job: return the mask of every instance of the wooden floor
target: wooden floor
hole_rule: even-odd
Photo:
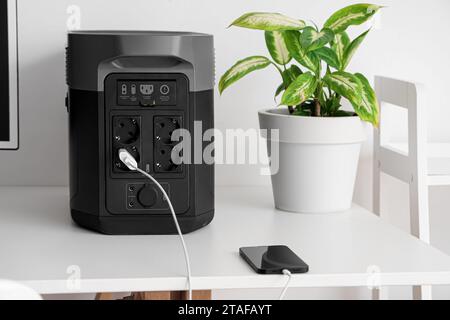
[[[133,293],[129,296],[126,297],[122,300],[188,300],[188,292],[184,291],[165,291],[163,292],[139,292]],[[192,296],[192,300],[212,300],[212,292],[208,290],[206,291],[193,291]],[[97,293],[95,300],[113,300],[113,293]]]

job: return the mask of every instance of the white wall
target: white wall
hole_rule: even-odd
[[[87,29],[143,29],[188,30],[215,34],[217,57],[217,74],[220,75],[239,58],[255,54],[267,54],[261,32],[233,28],[225,29],[232,20],[247,11],[275,11],[306,19],[312,18],[318,23],[323,23],[328,16],[338,8],[359,1],[265,0],[219,1],[207,0],[134,0],[122,1],[100,0],[19,0],[20,110],[20,152],[1,151],[0,185],[68,185],[67,136],[67,116],[64,106],[65,87],[64,78],[64,52],[67,14],[65,9],[72,4],[79,5],[82,10],[82,28]],[[362,72],[371,77],[375,74],[380,74],[419,81],[427,85],[431,93],[428,105],[430,139],[437,141],[450,141],[450,130],[445,119],[450,119],[450,105],[446,97],[450,67],[450,45],[448,41],[450,2],[446,0],[373,0],[379,4],[386,5],[377,23],[379,27],[368,36],[364,45],[355,57],[350,69]],[[273,92],[279,80],[275,71],[267,70],[251,76],[229,91],[222,97],[216,96],[216,125],[219,129],[232,128],[258,128],[256,112],[262,108],[273,106]],[[450,254],[450,237],[446,231],[450,226],[450,220],[447,215],[449,189],[444,188],[431,192],[433,243]],[[384,208],[393,222],[407,229],[407,193],[404,186],[390,179],[384,179]],[[217,168],[217,184],[237,185],[242,184],[270,184],[268,178],[259,176],[259,167],[227,166]],[[368,128],[369,139],[364,148],[358,177],[355,200],[359,203],[371,209],[371,133]],[[450,294],[442,295],[450,299]]]

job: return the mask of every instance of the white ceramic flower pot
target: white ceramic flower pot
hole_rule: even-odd
[[[363,123],[358,117],[348,117],[324,118],[291,116],[285,108],[260,111],[259,116],[261,129],[279,129],[279,166],[273,165],[273,169],[279,172],[272,172],[272,181],[275,204],[276,208],[286,211],[304,213],[327,213],[344,211],[351,208],[361,145],[365,139]],[[272,141],[268,141],[269,153],[272,153],[271,146]],[[271,162],[276,161],[276,156],[272,155]],[[268,139],[272,140],[270,133]]]

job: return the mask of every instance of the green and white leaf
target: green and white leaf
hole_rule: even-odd
[[[293,58],[303,66],[317,74],[319,66],[319,61],[317,57],[311,53],[307,53],[305,49],[301,46],[300,41],[300,32],[296,31],[287,31],[282,33],[285,38],[285,42],[290,53]]]
[[[289,63],[292,58],[289,52],[284,39],[283,35],[281,31],[265,31],[265,38],[267,47],[271,55],[275,62],[281,65],[285,65]]]
[[[338,58],[335,52],[331,49],[327,47],[322,47],[322,48],[315,50],[314,53],[316,55],[322,60],[324,61],[330,66],[336,69],[340,69],[340,63]]]
[[[315,73],[317,73],[319,69],[319,64],[320,62],[316,55],[313,54],[313,52],[308,52],[310,53],[307,53],[302,56],[298,56],[296,59],[299,63],[311,71]]]
[[[284,15],[276,13],[253,12],[245,14],[234,21],[230,26],[236,26],[251,29],[270,31],[299,30],[303,29],[306,25],[304,21],[288,17]]]
[[[317,87],[317,80],[315,76],[309,72],[301,75],[288,87],[283,95],[281,104],[288,106],[295,106],[299,105],[307,100],[312,96],[315,91]]]
[[[371,4],[354,4],[356,5],[351,5],[340,10],[333,14],[326,22],[324,26],[331,29],[336,33],[344,32],[349,26],[354,25],[360,25],[368,20],[382,7],[377,5]]]
[[[276,98],[284,91],[285,91],[286,88],[284,83],[281,83],[277,89],[275,93],[275,96],[274,97],[276,102]]]
[[[377,99],[376,94],[366,77],[364,75],[357,73],[355,75],[361,83],[362,87],[362,100],[361,104],[354,106],[355,111],[359,116],[363,120],[372,123],[375,127],[379,127],[379,114],[380,110],[379,103]]]
[[[233,66],[224,74],[220,80],[219,85],[219,90],[222,94],[224,90],[237,81],[252,72],[257,70],[264,69],[272,63],[268,58],[261,56],[253,56],[239,61]]]
[[[316,50],[323,47],[334,39],[334,33],[331,29],[325,28],[319,32],[313,27],[305,27],[302,31],[300,38],[300,44],[307,52]]]
[[[297,65],[293,64],[295,65],[291,65],[290,68],[286,69],[283,73],[283,80],[287,88],[293,81],[294,81],[303,73],[300,68]]]
[[[357,77],[349,73],[340,71],[325,75],[324,80],[329,88],[347,99],[351,102],[353,106],[359,106],[362,102],[362,85]]]
[[[304,51],[300,44],[300,41],[299,41],[301,33],[297,31],[287,31],[283,32],[283,34],[284,39],[285,37],[285,42],[290,53],[292,57],[297,60],[299,56],[300,56],[304,55]]]
[[[355,53],[362,43],[369,32],[371,30],[368,30],[353,40],[348,46],[345,51],[344,58],[342,66],[342,69],[345,70],[348,66]]]
[[[283,82],[277,89],[275,94],[275,98],[279,96],[282,92],[286,90],[286,89],[292,82],[296,80],[298,76],[299,76],[303,73],[301,69],[296,65],[291,65],[290,68],[286,69],[282,74],[283,78]]]
[[[338,58],[340,65],[339,69],[341,70],[343,69],[342,67],[344,63],[346,50],[349,45],[351,41],[347,33],[345,31],[335,35],[335,38],[332,45],[332,48],[336,54]]]

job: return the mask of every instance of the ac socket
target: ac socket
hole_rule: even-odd
[[[179,142],[172,141],[172,136],[175,130],[182,128],[182,117],[176,116],[158,116],[154,118],[154,134],[155,138],[154,145],[154,169],[156,173],[182,173],[182,166],[175,164],[172,160],[172,151]]]
[[[141,118],[133,116],[115,116],[113,119],[113,149],[112,147],[114,161],[113,166],[115,172],[120,173],[126,173],[132,171],[127,166],[120,161],[118,153],[120,149],[124,148],[135,158],[140,166],[140,151],[141,129]]]

